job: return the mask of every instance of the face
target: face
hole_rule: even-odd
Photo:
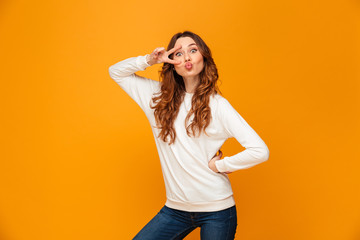
[[[202,70],[204,68],[204,64],[203,57],[198,48],[195,42],[192,38],[188,37],[182,37],[176,40],[175,47],[181,45],[181,48],[174,52],[173,59],[181,62],[179,64],[175,64],[174,67],[177,73],[184,78],[188,78],[190,79],[198,77],[198,75]]]

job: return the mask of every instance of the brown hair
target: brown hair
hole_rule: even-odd
[[[190,137],[190,129],[194,137],[196,129],[200,135],[201,131],[207,132],[205,130],[210,123],[211,119],[211,110],[209,106],[210,96],[219,92],[221,93],[217,85],[218,75],[217,68],[212,57],[211,51],[204,41],[196,34],[190,31],[183,31],[175,34],[171,39],[167,47],[167,52],[174,47],[177,39],[183,37],[191,37],[197,45],[199,50],[203,57],[204,61],[204,69],[199,73],[200,81],[192,97],[192,106],[185,120],[186,131],[188,136]],[[161,89],[158,96],[152,97],[153,103],[157,102],[157,106],[150,106],[154,111],[155,119],[158,127],[161,131],[158,136],[165,142],[169,134],[170,136],[170,140],[169,145],[175,142],[176,134],[173,124],[178,114],[180,105],[183,100],[186,91],[184,82],[182,76],[178,75],[173,69],[173,64],[164,62],[161,70],[159,71],[161,83],[160,82]],[[194,114],[193,122],[187,126],[189,119]],[[168,58],[173,59],[173,52]]]

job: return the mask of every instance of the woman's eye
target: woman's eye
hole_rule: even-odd
[[[178,57],[180,53],[181,54],[182,53],[180,52],[179,52],[174,55]],[[192,49],[189,51],[193,51],[194,50],[195,53],[197,50],[198,49],[193,49]]]

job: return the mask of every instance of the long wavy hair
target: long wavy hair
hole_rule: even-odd
[[[210,96],[221,92],[217,86],[218,76],[217,68],[212,57],[211,51],[204,41],[196,34],[190,31],[183,31],[175,34],[171,39],[167,47],[167,52],[174,47],[177,39],[183,37],[191,37],[197,45],[199,50],[203,57],[204,63],[204,68],[199,74],[200,80],[193,95],[191,102],[192,106],[185,120],[185,124],[187,135],[196,137],[196,132],[200,135],[202,131],[207,135],[205,129],[210,124],[211,118],[211,110],[209,106]],[[173,125],[179,111],[180,106],[184,98],[186,90],[183,78],[173,68],[173,64],[164,62],[162,68],[159,72],[161,90],[151,99],[156,106],[150,106],[154,111],[157,128],[161,129],[161,130],[158,136],[166,143],[169,135],[170,137],[169,145],[174,144],[176,137],[176,133]],[[193,114],[193,121],[188,126],[188,121]],[[173,59],[173,52],[168,58]]]

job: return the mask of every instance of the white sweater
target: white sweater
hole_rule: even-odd
[[[160,82],[137,75],[135,72],[144,70],[150,66],[146,61],[146,55],[128,58],[113,65],[109,68],[109,73],[112,79],[139,105],[146,115],[151,125],[159,156],[166,190],[167,199],[165,205],[171,208],[187,211],[215,211],[222,210],[235,205],[232,188],[228,176],[223,172],[249,168],[269,159],[269,151],[265,143],[224,97],[218,94],[210,98],[210,105],[212,117],[210,124],[206,129],[208,137],[202,132],[200,137],[190,137],[186,134],[185,119],[191,107],[191,99],[194,93],[185,93],[184,101],[181,103],[179,112],[174,124],[176,135],[175,143],[170,146],[157,137],[160,131],[156,126],[154,110],[149,107],[152,95],[160,90]],[[233,137],[246,149],[232,156],[227,156],[220,160],[215,161],[215,165],[221,173],[216,173],[208,167],[208,163],[221,147],[226,140]]]

